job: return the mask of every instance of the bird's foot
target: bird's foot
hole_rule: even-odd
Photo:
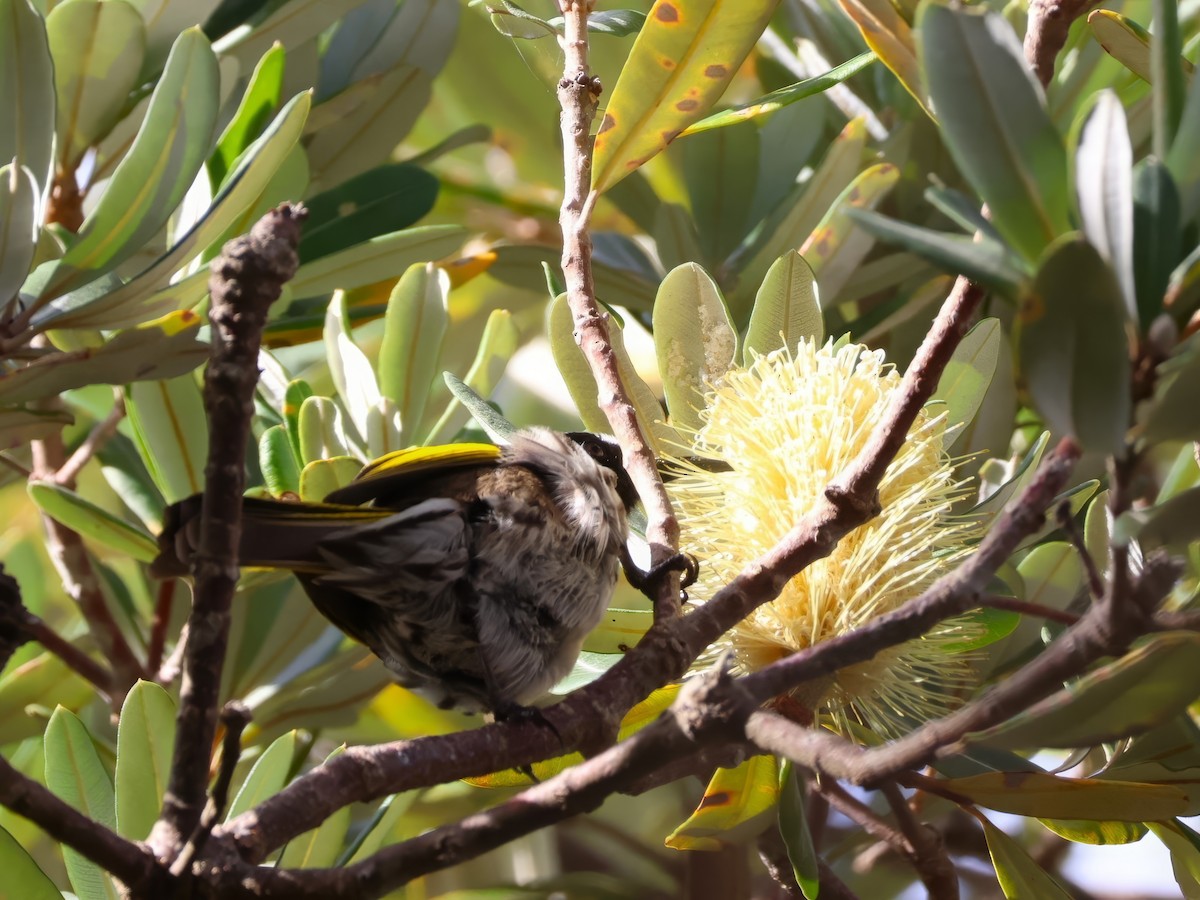
[[[696,582],[699,572],[699,562],[694,555],[686,553],[676,554],[644,571],[639,568],[628,558],[622,560],[626,576],[631,585],[642,592],[653,601],[656,597],[663,578],[674,572],[681,572],[680,590],[682,602],[687,603],[686,589]]]

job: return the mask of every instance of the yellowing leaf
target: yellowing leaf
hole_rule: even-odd
[[[774,756],[755,756],[733,769],[718,769],[711,780],[695,812],[666,839],[666,845],[674,849],[712,851],[760,832],[765,816],[773,812],[779,796],[778,763]]]
[[[1018,815],[1060,819],[1112,820],[1137,822],[1154,821],[1200,813],[1200,782],[1140,783],[1107,780],[1067,778],[1040,772],[994,772],[939,782],[940,786],[987,808]]]
[[[764,29],[779,0],[656,0],[635,42],[608,103],[596,137],[592,185],[595,191],[604,191],[650,159],[676,138],[686,127],[701,118],[719,98]]]

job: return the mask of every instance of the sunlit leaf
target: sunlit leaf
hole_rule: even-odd
[[[790,761],[784,761],[780,769],[779,821],[778,826],[801,893],[809,900],[816,900],[819,892],[819,862],[807,820],[802,777],[796,773],[794,766]]]
[[[704,406],[704,392],[721,377],[736,360],[738,353],[738,338],[719,288],[709,275],[696,263],[686,263],[667,274],[660,286],[653,310],[653,331],[659,371],[672,424],[687,429],[698,430],[701,424],[699,415]]]
[[[5,874],[5,890],[11,897],[23,900],[61,900],[62,894],[29,854],[9,832],[0,827],[0,864]]]
[[[281,100],[286,51],[278,44],[271,47],[256,64],[234,116],[225,127],[207,164],[210,183],[214,191],[223,183],[238,158],[258,137],[268,123]]]
[[[49,49],[44,19],[27,0],[0,0],[0,58],[6,62],[0,69],[0,106],[9,116],[6,127],[0,129],[0,166],[12,163],[27,167],[33,175],[37,189],[35,193],[40,194],[51,174],[55,123],[55,97],[53,63]]]
[[[326,294],[340,288],[345,290],[400,276],[411,264],[441,259],[460,247],[467,231],[459,225],[432,225],[407,229],[378,237],[301,265],[289,286],[295,296],[300,297]]]
[[[208,443],[208,428],[200,390],[192,376],[185,376],[165,381],[137,382],[126,390],[126,408],[142,460],[158,488],[168,503],[177,502],[204,489],[204,472]]]
[[[1146,825],[1139,823],[1111,821],[1068,820],[1041,818],[1040,823],[1054,833],[1072,842],[1093,845],[1120,845],[1132,843],[1141,839],[1148,831]]]
[[[605,109],[595,140],[592,188],[602,192],[665,148],[682,130],[702,117],[722,93],[757,40],[777,4],[777,0],[656,0],[637,38]]]
[[[758,291],[752,310],[743,348],[748,362],[751,357],[750,351],[764,355],[780,347],[795,348],[801,339],[809,339],[818,345],[824,342],[825,335],[817,282],[811,268],[798,250],[783,255],[769,269]]]
[[[31,481],[27,488],[30,498],[44,513],[83,536],[143,562],[150,562],[158,555],[155,539],[148,533],[131,525],[72,490],[50,481]]]
[[[890,0],[839,0],[841,6],[858,27],[867,45],[893,73],[904,87],[925,110],[932,117],[917,59],[916,42],[909,24],[900,14]]]
[[[176,705],[170,695],[158,684],[139,680],[129,692],[122,707],[117,736],[117,756],[115,773],[116,821],[119,833],[132,840],[145,840],[159,814],[167,784],[174,746]]]
[[[288,732],[274,741],[256,761],[230,803],[224,821],[229,821],[279,792],[287,782],[287,778],[292,767],[296,746],[296,732]]]
[[[415,444],[433,382],[438,373],[442,347],[449,323],[448,303],[451,281],[444,270],[427,264],[411,266],[397,283],[389,298],[378,364],[381,391],[399,409],[402,443]]]
[[[9,302],[17,293],[29,272],[35,253],[38,230],[37,215],[39,189],[34,175],[28,168],[11,164],[0,166],[0,306]]]
[[[666,845],[678,850],[714,851],[732,843],[739,843],[746,836],[762,831],[763,818],[772,813],[778,801],[780,789],[777,759],[772,756],[753,756],[734,769],[719,768],[710,781],[696,810],[666,838]]]
[[[1171,817],[1196,815],[1200,810],[1200,782],[1193,781],[1158,784],[1084,778],[1067,778],[1040,772],[999,772],[941,781],[942,787],[987,808],[1018,815],[1060,819],[1110,820],[1136,822],[1163,820]]]
[[[992,381],[1003,342],[1000,321],[995,318],[986,318],[976,324],[958,344],[940,379],[932,399],[943,401],[946,405],[948,426],[970,423],[977,412]]]

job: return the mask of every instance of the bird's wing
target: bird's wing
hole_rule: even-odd
[[[467,470],[494,467],[500,459],[501,449],[493,444],[464,443],[410,448],[389,453],[370,463],[362,469],[351,483],[330,493],[325,499],[325,503],[357,505],[371,501],[386,506],[389,498],[401,498],[412,494],[413,485],[425,485],[463,474]]]
[[[470,536],[466,504],[447,498],[436,498],[363,524],[353,524],[326,536],[317,544],[317,552],[324,564],[324,572],[316,582],[347,591],[424,626],[435,627],[444,619],[447,624],[456,604],[452,586],[466,574],[470,560]]]

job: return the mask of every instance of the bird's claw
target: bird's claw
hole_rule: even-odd
[[[673,572],[681,573],[680,589],[683,602],[687,602],[686,589],[697,581],[699,573],[699,562],[694,555],[687,553],[677,553],[667,559],[643,571],[630,563],[626,565],[626,576],[632,586],[646,594],[651,600],[655,599],[662,579]]]

